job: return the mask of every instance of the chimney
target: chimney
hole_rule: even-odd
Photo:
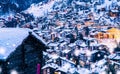
[[[32,33],[33,32],[29,31],[29,35],[32,35]]]

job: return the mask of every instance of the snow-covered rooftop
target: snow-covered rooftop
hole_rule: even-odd
[[[9,55],[9,54],[15,50],[17,46],[21,44],[23,40],[24,39],[29,35],[28,30],[28,29],[13,28],[12,28],[1,28],[0,31],[0,59],[6,59]]]
[[[53,63],[49,63],[51,64],[47,64],[41,68],[44,69],[49,67],[55,69],[59,66],[58,65]]]
[[[23,41],[29,34],[29,32],[32,32],[32,36],[33,34],[34,36],[45,44],[45,42],[33,32],[29,29],[17,28],[1,28],[0,31],[0,59],[6,59],[9,55],[9,54],[15,50]]]
[[[10,53],[14,51],[17,46],[21,44],[24,39],[29,35],[28,31],[30,30],[28,29],[14,28],[1,28],[0,31],[0,59],[6,59],[9,55]]]

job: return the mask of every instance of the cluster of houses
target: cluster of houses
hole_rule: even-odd
[[[35,11],[34,11],[36,14],[32,13],[32,9],[30,14],[28,14],[28,10],[23,12],[16,15],[11,19],[10,17],[8,21],[4,21],[8,24],[6,26],[4,22],[2,22],[2,27],[22,27],[20,28],[1,28],[0,31],[0,73],[3,74],[13,74],[14,71],[17,74],[72,74],[93,74],[91,73],[100,74],[104,74],[104,73],[109,67],[106,68],[106,62],[108,62],[108,59],[113,62],[116,66],[114,66],[113,70],[107,71],[114,73],[119,74],[120,57],[119,54],[120,49],[119,45],[120,39],[120,14],[119,9],[120,11],[119,1],[115,0],[116,1],[102,0],[95,1],[91,0],[84,0],[78,1],[76,0],[63,2],[62,0],[52,0],[47,4],[53,4],[53,7],[44,9],[51,9],[49,10],[44,10],[41,8],[46,6],[45,5],[40,3],[35,5],[34,3],[31,8],[38,6],[37,7],[39,12]],[[45,11],[44,16],[41,16],[41,14],[38,14],[40,12],[39,8],[44,11]],[[9,23],[9,22],[13,21],[14,18],[18,18],[13,22],[16,22],[15,26]],[[106,3],[107,2],[111,5],[107,5]],[[24,29],[26,28],[31,28],[29,29]],[[32,16],[37,15],[34,17]],[[1,20],[3,21],[3,19],[0,19]],[[115,67],[118,66],[117,68]]]

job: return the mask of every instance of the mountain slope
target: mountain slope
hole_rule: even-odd
[[[30,7],[31,4],[34,3],[38,3],[44,0],[25,0],[27,1],[23,0],[0,0],[0,11],[1,15],[3,13],[11,12],[9,11],[15,12],[19,12],[23,10],[25,10]]]

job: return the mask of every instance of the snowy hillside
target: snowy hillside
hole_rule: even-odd
[[[78,1],[74,0],[47,0],[49,1],[45,3],[44,1],[43,3],[43,1],[37,4],[34,3],[30,6],[31,7],[24,11],[26,12],[34,15],[35,17],[46,16],[49,12],[58,10],[63,11],[61,10],[68,8],[66,7],[71,6],[75,9],[79,9],[81,7],[76,7],[78,6],[82,5],[80,6],[86,6],[86,3],[89,7],[93,7],[94,4],[93,12],[95,9],[95,8],[100,9],[104,7],[106,7],[108,11],[109,8],[113,9],[111,8],[114,7],[116,4],[119,5],[119,2],[115,1],[117,0],[112,1],[106,0],[102,2],[100,1],[90,1],[90,0],[86,2],[82,1],[83,0]],[[99,3],[101,5],[96,5],[96,3]],[[83,7],[83,9],[87,9],[85,8]]]
[[[2,8],[4,12],[4,10],[7,11],[10,9],[16,9],[17,6],[21,12],[22,9],[23,10],[27,9],[32,3],[38,3],[44,0],[1,0],[0,0],[0,4],[1,10]],[[46,1],[44,1],[44,2],[45,2]],[[4,8],[6,9],[3,9]],[[1,12],[1,11],[0,10],[0,12]]]
[[[58,9],[56,8],[60,9],[63,5],[64,3],[65,5],[69,2],[71,1],[65,0],[52,0],[50,1],[46,2],[48,3],[41,2],[37,4],[33,4],[29,7],[31,8],[29,8],[23,12],[26,12],[32,14],[36,17],[40,17],[46,15],[47,13],[55,10],[55,8]]]
[[[46,13],[52,11],[52,8],[54,4],[54,1],[50,1],[52,2],[46,4],[42,4],[42,2],[38,4],[32,4],[31,7],[24,11],[34,15],[36,17],[42,16],[46,14],[48,14]]]

